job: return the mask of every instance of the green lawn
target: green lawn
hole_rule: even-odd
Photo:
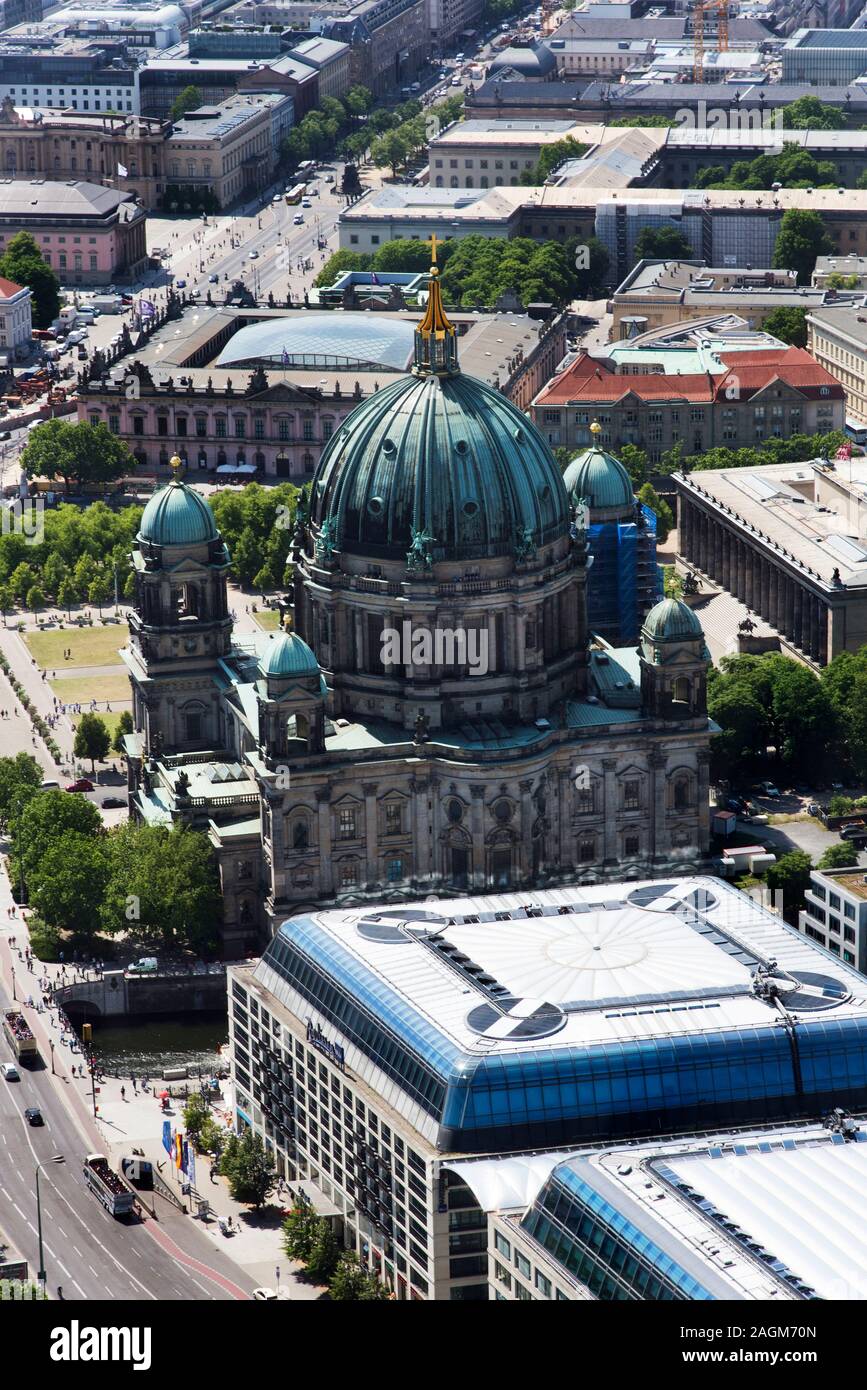
[[[102,703],[106,701],[131,706],[131,685],[127,675],[119,673],[96,677],[65,677],[48,682],[56,696],[63,703],[81,702],[86,712],[92,699]]]
[[[128,628],[124,622],[83,628],[76,627],[24,633],[24,640],[31,654],[42,669],[59,669],[63,667],[110,665],[119,664],[118,650],[127,644]],[[73,653],[71,659],[65,661],[63,653],[69,647]]]
[[[260,627],[267,631],[277,630],[280,625],[280,618],[279,611],[275,609],[265,609],[259,608],[253,616]]]

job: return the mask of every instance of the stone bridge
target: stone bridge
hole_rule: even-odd
[[[225,966],[211,965],[188,971],[168,971],[146,975],[130,974],[122,969],[104,971],[101,978],[68,985],[57,990],[55,997],[70,1019],[77,1022],[98,1018],[180,1016],[192,1013],[225,1012],[227,1008],[227,991]]]

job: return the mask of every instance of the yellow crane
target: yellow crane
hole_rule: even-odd
[[[716,47],[718,52],[727,51],[729,46],[729,0],[697,0],[692,12],[693,20],[693,38],[694,56],[693,79],[695,83],[702,83],[704,79],[705,15],[716,11],[717,27]]]

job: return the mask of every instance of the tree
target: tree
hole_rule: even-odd
[[[273,1158],[265,1149],[262,1138],[248,1128],[230,1148],[228,1143],[220,1161],[220,1172],[228,1178],[230,1193],[233,1200],[258,1210],[265,1202],[276,1184],[276,1177]]]
[[[305,1264],[310,1256],[317,1233],[318,1220],[310,1201],[304,1200],[299,1202],[291,1209],[282,1226],[283,1249],[289,1259]]]
[[[107,576],[104,572],[95,576],[88,587],[88,603],[98,605],[100,616],[102,616],[102,606],[109,600],[111,593],[111,586]]]
[[[46,598],[44,591],[38,584],[33,584],[29,589],[26,596],[26,606],[36,615],[39,609],[45,606]]]
[[[213,849],[205,832],[180,826],[138,826],[127,823],[112,830],[108,837],[110,875],[100,909],[104,929],[110,932],[133,929],[140,941],[170,948],[188,947],[200,954],[209,954],[216,947],[218,922],[222,919],[223,907]]]
[[[30,795],[11,811],[9,822],[11,832],[14,869],[10,876],[13,882],[22,878],[28,884],[32,872],[38,868],[55,843],[68,831],[93,838],[102,833],[102,820],[98,809],[83,797],[56,790],[34,793],[31,787]],[[88,894],[87,899],[93,912],[92,897]]]
[[[100,899],[107,877],[108,867],[104,840],[85,833],[66,831],[54,840],[28,878],[29,900],[49,926],[80,936],[93,936],[97,930],[99,919],[93,905]]]
[[[794,850],[783,855],[767,871],[766,878],[767,886],[773,891],[781,890],[783,894],[784,913],[791,918],[805,905],[805,892],[809,886],[812,861],[809,854],[800,850]]]
[[[363,192],[357,166],[354,162],[347,162],[344,167],[341,183],[341,193],[348,198],[356,198]],[[363,149],[356,147],[359,154],[363,153]]]
[[[406,162],[409,147],[406,138],[396,130],[387,131],[373,142],[370,149],[370,159],[376,167],[389,167],[396,179],[398,168]]]
[[[806,311],[801,308],[780,306],[768,315],[762,329],[790,345],[805,349],[807,342]]]
[[[521,184],[534,185],[544,184],[550,174],[566,161],[580,159],[590,147],[568,136],[542,148],[537,165],[532,169],[523,171],[519,180]]]
[[[34,792],[39,789],[44,775],[41,767],[31,755],[22,752],[10,757],[0,757],[0,827],[6,829],[17,795],[22,788],[31,788]]]
[[[210,1110],[207,1102],[202,1094],[195,1091],[188,1099],[183,1108],[183,1119],[184,1129],[188,1137],[191,1138],[196,1148],[200,1150],[200,1138],[205,1122],[210,1116]]]
[[[845,128],[846,118],[844,111],[838,107],[823,103],[814,96],[805,95],[796,99],[783,108],[783,126],[788,129],[829,130],[841,130]]]
[[[329,1296],[332,1301],[389,1301],[391,1297],[387,1288],[361,1264],[354,1252],[346,1251],[340,1257],[329,1285]]]
[[[431,253],[429,244],[425,241],[399,238],[380,247],[373,257],[373,268],[378,271],[414,273],[424,273],[429,269],[431,262]],[[438,249],[438,259],[441,269],[446,265],[454,244],[446,241]]]
[[[648,463],[648,457],[646,451],[630,443],[621,446],[618,456],[620,461],[627,470],[634,488],[638,488],[645,481]]]
[[[124,752],[124,737],[134,732],[134,726],[132,714],[129,710],[123,710],[120,715],[117,722],[115,734],[112,744],[112,750],[120,755]]]
[[[576,271],[576,296],[581,297],[590,297],[594,291],[598,291],[606,282],[610,264],[610,258],[606,245],[594,236],[590,236],[584,243],[569,243],[570,248],[574,245],[573,263]]]
[[[203,103],[203,95],[201,89],[197,86],[192,84],[185,87],[177,97],[170,109],[169,119],[174,122],[180,121],[188,112],[198,109]]]
[[[840,843],[832,845],[822,854],[817,866],[819,870],[828,870],[848,868],[858,866],[858,852],[851,844]]]
[[[320,1285],[328,1285],[334,1274],[340,1257],[340,1249],[330,1223],[322,1218],[319,1223],[310,1253],[305,1264],[307,1274],[313,1283]]]
[[[33,569],[29,564],[23,562],[16,567],[10,577],[10,586],[15,597],[21,602],[25,602],[28,592],[36,581],[37,577]]]
[[[664,543],[674,525],[674,516],[671,508],[667,502],[661,498],[649,482],[645,482],[638,492],[638,500],[650,509],[655,515],[657,519],[657,525],[656,529],[657,539],[660,544]]]
[[[50,552],[42,566],[42,581],[49,593],[56,597],[60,586],[68,571],[68,567],[60,554],[56,552]]]
[[[641,115],[637,114],[607,121],[607,125],[618,127],[673,128],[677,123],[674,117],[659,115]]]
[[[809,285],[818,256],[833,251],[833,243],[826,231],[821,216],[813,210],[790,208],[784,213],[775,245],[772,263],[775,268],[795,270],[799,284]]]
[[[695,259],[695,253],[690,243],[681,231],[673,226],[664,225],[657,227],[647,226],[642,229],[636,241],[633,254],[636,261],[643,259]]]
[[[855,803],[853,798],[845,795],[836,795],[830,799],[827,809],[828,816],[835,817],[844,816],[850,814],[855,808]]]
[[[34,326],[41,328],[49,327],[58,314],[60,305],[59,278],[43,258],[37,243],[30,233],[22,231],[12,237],[0,259],[0,275],[19,285],[28,286],[32,293],[32,311]]]
[[[95,426],[83,421],[73,424],[54,417],[35,427],[31,433],[21,459],[23,468],[29,477],[62,478],[68,496],[73,479],[80,485],[91,483],[106,483],[134,471],[134,460],[127,446],[102,423]]]
[[[10,585],[6,584],[0,584],[0,614],[2,614],[4,625],[6,613],[12,609],[14,605],[14,596]]]
[[[359,119],[370,111],[374,100],[373,93],[366,87],[360,84],[354,84],[343,98],[343,103],[348,114],[355,119]]]
[[[73,749],[75,756],[81,758],[89,758],[91,762],[91,773],[95,773],[95,760],[106,760],[111,744],[111,736],[105,721],[97,714],[88,712],[82,715],[76,731]]]
[[[341,248],[330,257],[313,281],[313,286],[319,288],[332,286],[346,271],[359,271],[369,269],[373,258],[369,254],[356,252],[346,248]]]
[[[79,594],[73,579],[68,574],[61,582],[57,592],[57,602],[59,606],[67,612],[67,617],[71,616],[71,607],[78,602]]]

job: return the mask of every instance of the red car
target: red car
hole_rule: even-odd
[[[66,791],[70,793],[79,793],[90,792],[94,790],[94,785],[89,779],[83,778],[70,784],[66,787]]]

